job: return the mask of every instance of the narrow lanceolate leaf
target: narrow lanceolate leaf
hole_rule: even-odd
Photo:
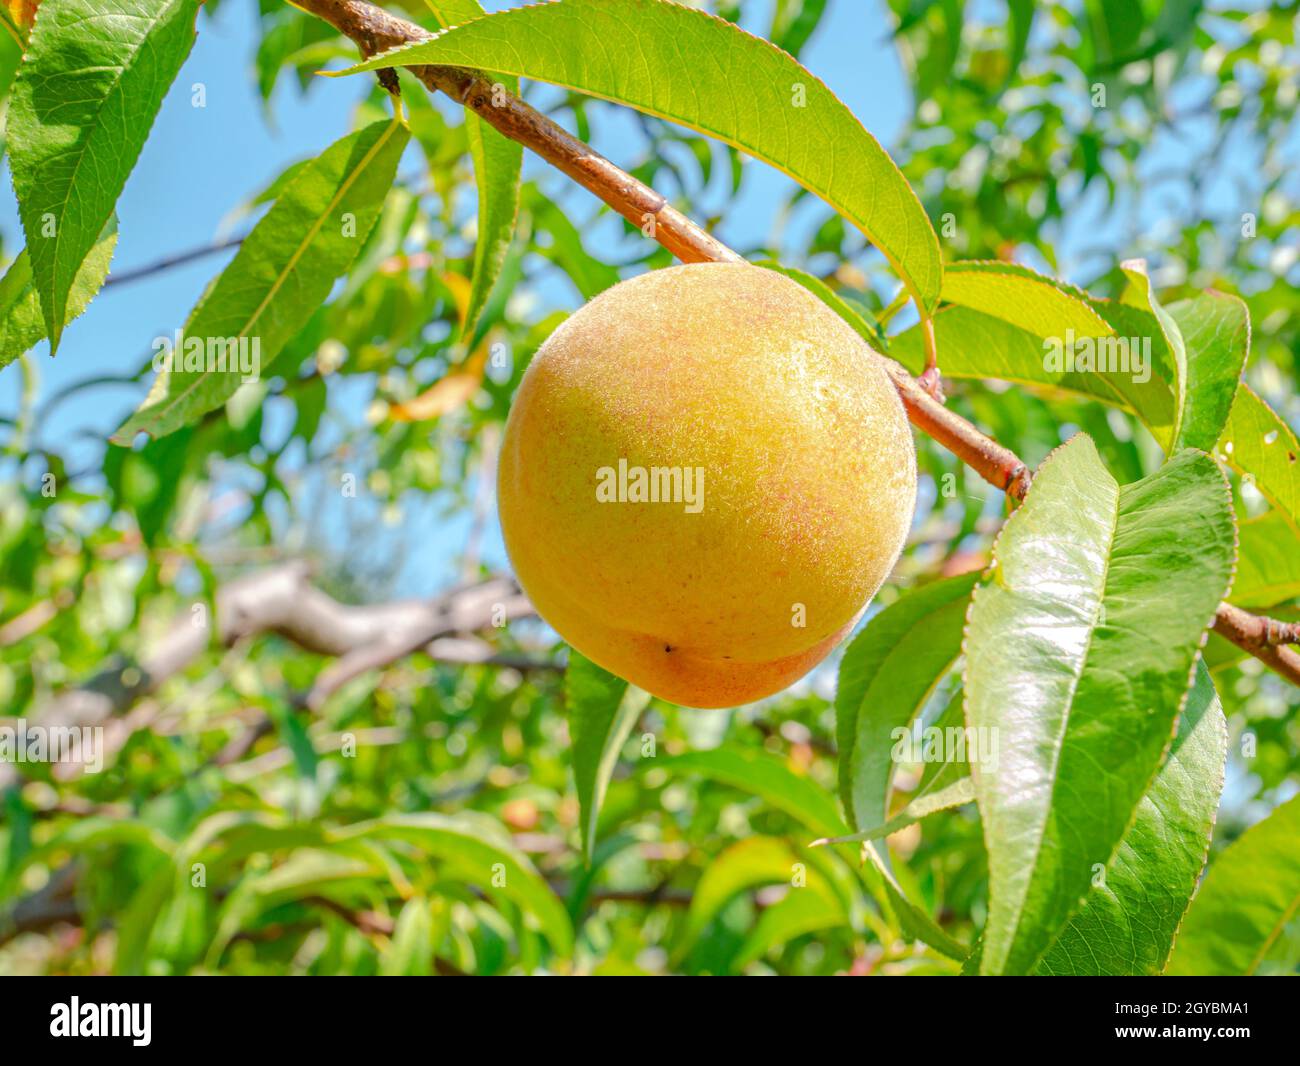
[[[573,750],[573,768],[581,815],[581,834],[584,857],[590,863],[596,837],[596,824],[602,802],[620,750],[649,699],[648,694],[603,669],[570,648],[565,683],[570,736]]]
[[[836,698],[837,739],[841,798],[850,823],[856,828],[874,827],[886,821],[890,783],[896,766],[891,756],[895,746],[894,730],[910,725],[936,685],[960,654],[962,634],[970,593],[978,576],[972,573],[932,584],[911,593],[876,615],[848,646],[841,661]]]
[[[19,254],[0,281],[0,368],[6,366],[47,335],[26,249]],[[104,283],[117,240],[117,225],[114,217],[89,252],[75,278],[66,307],[65,325],[80,315]]]
[[[1170,450],[1190,447],[1211,451],[1224,431],[1249,351],[1250,325],[1248,310],[1241,298],[1219,293],[1206,293],[1170,305],[1167,310],[1182,336],[1187,364],[1187,387],[1186,406],[1177,437]]]
[[[811,846],[816,846],[882,839],[924,819],[932,814],[972,802],[975,798],[973,778],[962,777],[941,788],[926,791],[908,803],[905,808],[886,822],[858,832],[834,838],[824,838],[813,842]]]
[[[974,591],[966,630],[965,707],[968,728],[998,731],[996,764],[972,764],[989,859],[990,905],[982,942],[981,973],[1030,973],[1088,891],[1096,864],[1108,864],[1158,769],[1188,691],[1196,654],[1232,576],[1235,534],[1227,483],[1215,462],[1202,452],[1182,451],[1151,477],[1121,488],[1104,467],[1090,438],[1080,433],[1043,462],[1028,497],[997,538],[991,576]]]
[[[1151,311],[1124,304],[1094,301],[1089,305],[1110,324],[1118,336],[1096,340],[1089,362],[1064,363],[1039,337],[998,317],[960,306],[943,309],[933,318],[943,374],[953,378],[991,378],[1038,386],[1094,399],[1135,412],[1163,447],[1174,438],[1177,413],[1175,402],[1176,366],[1161,326]],[[1300,444],[1293,429],[1243,382],[1236,385],[1227,421],[1214,453],[1254,485],[1300,534]],[[1214,425],[1221,407],[1223,383],[1232,376],[1231,360],[1215,362],[1212,346],[1191,355],[1192,373],[1202,375],[1200,352],[1210,351],[1210,366],[1203,376],[1209,387],[1194,396],[1188,426],[1192,434],[1204,440],[1203,427]],[[920,328],[913,327],[890,340],[890,355],[916,374],[925,366],[925,351]],[[1182,313],[1183,303],[1170,306]],[[1104,347],[1124,341],[1120,348]]]
[[[1038,337],[1063,337],[1068,333],[1078,337],[1099,337],[1113,334],[1113,328],[1086,303],[1086,294],[1062,285],[1023,266],[997,261],[968,261],[949,264],[944,270],[942,296],[944,302],[964,306],[1004,320]]]
[[[400,841],[420,849],[442,862],[449,880],[461,879],[491,899],[507,901],[520,909],[562,955],[571,953],[573,945],[573,926],[560,900],[527,857],[513,846],[497,822],[493,823],[472,815],[447,816],[431,812],[396,814],[351,826],[334,834],[335,841]]]
[[[18,76],[13,87],[6,125],[11,168],[33,276],[52,350],[56,350],[67,316],[68,301],[80,267],[107,224],[166,93],[192,46],[199,0],[60,0],[42,5]]]
[[[1205,862],[1224,779],[1227,740],[1226,723],[1208,671],[1201,662],[1169,754],[1137,809],[1134,821],[1103,872],[1096,876],[1084,903],[1041,960],[1036,973],[1054,975],[1151,975],[1162,969]]]
[[[1130,260],[1120,266],[1129,283],[1121,297],[1121,304],[1153,315],[1168,351],[1171,368],[1168,380],[1173,392],[1174,408],[1173,430],[1168,439],[1172,441],[1180,441],[1187,416],[1189,383],[1187,353],[1183,337],[1176,321],[1159,301],[1142,260]]]
[[[171,367],[163,366],[143,404],[113,436],[114,443],[127,444],[142,430],[156,437],[174,432],[227,401],[245,381],[257,378],[326,299],[334,282],[353,262],[378,216],[409,134],[399,122],[379,121],[339,140],[308,165],[299,170],[195,309],[184,327],[184,342]]]
[[[784,811],[818,836],[834,836],[843,834],[847,828],[836,812],[834,801],[813,781],[795,773],[781,760],[765,753],[718,748],[652,760],[644,760],[645,767],[656,765],[676,774],[697,773],[763,799],[771,807]]]
[[[939,300],[942,269],[937,239],[917,197],[885,151],[824,84],[780,49],[700,10],[658,0],[563,0],[504,11],[354,66],[343,74],[411,64],[446,64],[532,78],[626,105],[710,135],[782,170],[823,199],[857,227],[886,255],[920,305],[932,311]]]
[[[909,899],[877,849],[878,844],[867,842],[862,847],[863,862],[868,862],[880,878],[900,928],[907,937],[925,943],[951,958],[960,961],[966,959],[970,952],[970,948],[947,933],[919,906]]]
[[[1253,975],[1267,973],[1270,953],[1277,947],[1300,912],[1300,797],[1294,797],[1247,831],[1212,863],[1183,924],[1165,973],[1181,976]]]
[[[522,145],[504,136],[467,109],[465,116],[467,140],[474,166],[478,202],[477,213],[477,233],[469,304],[462,323],[462,339],[472,342],[478,322],[503,265],[513,234],[519,209]],[[425,0],[442,29],[458,26],[484,15],[478,0]],[[501,83],[506,92],[518,93],[518,80],[511,76],[502,76]]]
[[[503,136],[472,113],[466,112],[466,132],[474,168],[478,199],[476,240],[470,301],[462,329],[462,337],[468,342],[472,341],[493,288],[501,272],[513,236],[520,203],[520,184],[523,146]],[[503,75],[502,83],[509,92],[517,92],[517,79]]]

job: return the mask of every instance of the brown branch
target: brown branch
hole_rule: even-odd
[[[1213,625],[1215,631],[1293,683],[1300,685],[1300,653],[1283,645],[1300,643],[1300,623],[1286,623],[1273,619],[1254,615],[1228,603],[1222,603],[1218,608]]]
[[[714,261],[740,262],[745,260],[665,202],[657,193],[598,154],[552,121],[478,72],[437,66],[412,66],[411,72],[431,89],[440,89],[465,105],[506,136],[524,145],[574,179],[635,225],[644,225],[646,213],[654,217],[650,236],[685,262]],[[918,380],[896,361],[882,358],[912,423],[1013,499],[1022,501],[1032,480],[1032,471],[1017,455],[944,406],[933,355],[932,333],[926,332],[927,370]],[[294,0],[297,6],[329,22],[358,45],[364,57],[432,37],[427,30],[360,0]],[[1225,603],[1216,616],[1213,628],[1293,682],[1300,684],[1300,655],[1254,637],[1261,625],[1267,633],[1280,624],[1251,616]]]
[[[227,648],[242,639],[272,632],[313,653],[340,658],[317,682],[319,701],[366,668],[391,662],[394,647],[405,647],[407,655],[427,645],[433,653],[436,639],[473,633],[497,622],[529,616],[534,612],[512,578],[498,577],[459,587],[430,600],[410,600],[370,606],[343,605],[310,583],[307,565],[296,561],[244,575],[217,590],[213,622],[208,621],[206,611],[186,610],[177,615],[141,662],[119,659],[84,685],[54,697],[31,717],[44,727],[77,727],[102,725],[125,714],[134,704],[186,668],[214,644]],[[21,775],[13,763],[0,764],[0,792],[17,783]]]

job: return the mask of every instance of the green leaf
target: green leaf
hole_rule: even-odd
[[[965,706],[968,727],[998,731],[996,765],[973,764],[989,862],[990,906],[983,938],[982,973],[1030,973],[1089,888],[1094,864],[1109,862],[1158,768],[1189,686],[1197,650],[1231,579],[1236,538],[1226,481],[1215,463],[1203,453],[1183,450],[1151,477],[1121,488],[1104,467],[1090,438],[1080,433],[1045,460],[1023,505],[1008,521],[995,545],[992,577],[975,589],[966,633]]]
[[[907,727],[928,699],[935,686],[960,654],[962,634],[970,593],[979,575],[969,574],[934,583],[910,593],[873,617],[847,647],[841,660],[836,699],[836,724],[841,802],[854,829],[882,824],[887,818],[889,788],[895,766],[892,756],[895,729]]]
[[[404,904],[397,918],[389,945],[381,956],[379,971],[382,976],[428,976],[433,974],[434,930],[429,899],[416,895]]]
[[[561,902],[526,857],[512,846],[505,834],[499,839],[490,839],[487,824],[476,824],[467,818],[456,818],[427,813],[391,815],[342,830],[335,837],[339,840],[399,840],[412,844],[441,859],[490,898],[508,900],[533,919],[558,953],[568,956],[574,947],[572,924]]]
[[[760,959],[772,949],[800,936],[824,930],[841,928],[847,923],[847,916],[837,897],[816,881],[811,881],[808,885],[790,889],[782,899],[764,909],[732,962],[733,969],[738,971]]]
[[[591,862],[600,807],[621,749],[649,698],[648,694],[603,669],[570,648],[565,680],[569,727],[573,751],[573,769],[581,813],[581,834],[584,860]]]
[[[835,844],[882,839],[937,812],[966,804],[976,799],[973,778],[962,777],[941,788],[926,790],[917,796],[898,813],[884,823],[847,835],[814,841],[812,846]]]
[[[1092,342],[1089,358],[1076,362],[1067,360],[1062,348],[1001,318],[961,306],[943,309],[933,318],[940,365],[944,377],[962,379],[995,379],[1042,387],[1137,411],[1159,439],[1167,439],[1172,430],[1174,411],[1171,388],[1157,371],[1154,351],[1147,361],[1140,334],[1133,329],[1139,313],[1116,305],[1094,304],[1094,309],[1109,322],[1126,344],[1116,349],[1117,337]],[[892,339],[889,354],[917,374],[926,362],[921,332],[915,326]],[[1086,369],[1101,366],[1117,369]],[[1150,315],[1144,317],[1156,328]]]
[[[903,933],[913,940],[918,940],[929,945],[950,958],[961,961],[967,958],[970,953],[970,948],[947,933],[922,909],[910,900],[874,844],[869,842],[862,845],[863,858],[868,861],[882,880],[890,903]]]
[[[6,366],[19,356],[30,349],[47,335],[27,252],[24,248],[10,266],[0,282],[0,368]],[[113,216],[81,265],[70,290],[66,307],[65,326],[81,314],[102,286],[114,252],[117,239],[117,217]]]
[[[1089,891],[1082,906],[1043,957],[1036,973],[1052,975],[1151,975],[1161,971],[1206,859],[1224,777],[1227,742],[1226,721],[1207,668],[1201,662],[1170,752],[1137,809],[1135,819],[1104,870],[1104,880]]]
[[[1250,325],[1248,310],[1240,298],[1219,293],[1207,293],[1169,305],[1168,312],[1182,337],[1187,361],[1187,387],[1186,408],[1172,452],[1186,446],[1211,451],[1225,429],[1241,375],[1249,353]]]
[[[12,91],[6,126],[13,181],[46,330],[53,354],[69,316],[68,305],[79,270],[110,219],[119,196],[146,139],[163,98],[192,47],[199,0],[120,0],[107,6],[97,0],[60,0],[43,5],[32,31],[27,52]]]
[[[472,112],[465,110],[465,127],[469,149],[473,160],[478,200],[476,242],[470,295],[462,329],[462,338],[471,341],[494,284],[499,276],[513,235],[520,205],[520,183],[522,164],[522,145],[504,136]],[[447,29],[483,16],[484,12],[477,0],[425,0],[440,26]],[[518,93],[518,78],[502,77],[502,86],[513,95]]]
[[[1091,305],[1127,343],[1130,353],[1150,339],[1150,360],[1142,348],[1140,362],[1130,359],[1131,372],[1067,370],[1046,358],[1042,339],[1002,319],[959,306],[943,309],[933,318],[942,371],[945,377],[964,379],[991,378],[1047,388],[1104,402],[1136,413],[1163,447],[1175,434],[1174,362],[1164,333],[1152,312],[1128,305],[1094,300]],[[1214,453],[1254,484],[1300,534],[1300,445],[1292,428],[1243,382],[1237,385],[1228,418]],[[1218,419],[1226,380],[1232,375],[1230,358],[1215,355],[1212,344],[1191,354],[1193,372],[1208,385],[1194,402],[1188,420],[1189,432],[1199,436]],[[912,327],[890,341],[890,355],[916,374],[925,366],[924,344],[919,327]],[[1175,304],[1179,315],[1189,312],[1182,304]],[[1232,305],[1219,312],[1231,319]],[[1228,298],[1216,296],[1212,299],[1236,304]],[[1237,328],[1225,336],[1242,336]]]
[[[1243,382],[1237,389],[1226,428],[1216,450],[1232,467],[1251,479],[1256,488],[1281,512],[1294,530],[1300,536],[1300,444],[1291,426]]]
[[[1300,830],[1300,795],[1277,807],[1271,815],[1249,829],[1213,862],[1187,913],[1165,973],[1184,976],[1255,975],[1265,968],[1270,953],[1300,912]]]
[[[412,64],[439,64],[474,68],[535,79],[622,104],[708,134],[784,171],[851,221],[883,252],[921,306],[931,312],[938,302],[942,269],[937,239],[919,200],[883,148],[823,83],[778,48],[704,12],[656,0],[563,0],[557,3],[526,6],[491,15],[429,40],[380,55],[340,73],[346,74]]]
[[[1038,337],[1063,337],[1068,331],[1079,337],[1097,337],[1113,335],[1113,328],[1087,304],[1087,293],[1066,287],[1023,266],[997,261],[966,261],[949,264],[944,268],[942,295],[944,302],[964,306],[1006,321]]]
[[[772,884],[789,884],[794,874],[794,865],[800,861],[786,841],[768,836],[753,836],[730,845],[708,864],[694,889],[679,943],[679,952],[683,955],[731,900],[741,892]]]
[[[334,898],[355,891],[364,891],[379,872],[374,863],[328,849],[303,848],[296,851],[283,863],[266,872],[241,881],[222,906],[216,932],[207,953],[207,966],[215,967],[232,939],[260,913],[279,904],[315,896]]]
[[[1270,607],[1300,596],[1300,540],[1282,512],[1275,510],[1240,523],[1237,571],[1229,598],[1232,603],[1245,608]]]
[[[687,753],[657,760],[657,764],[670,771],[694,772],[761,798],[773,807],[786,813],[820,836],[835,836],[843,833],[846,827],[836,811],[834,803],[819,786],[807,778],[795,774],[777,757],[761,752],[717,748],[708,751]],[[656,760],[643,760],[643,770],[656,764]]]
[[[1176,442],[1182,439],[1184,425],[1188,420],[1189,373],[1187,351],[1184,339],[1175,319],[1160,303],[1142,260],[1131,260],[1121,264],[1121,270],[1129,283],[1121,297],[1120,303],[1153,316],[1170,356],[1172,373],[1167,377],[1173,393],[1174,405],[1173,432],[1165,439]]]
[[[184,330],[187,350],[193,340],[203,342],[201,356],[226,355],[227,346],[239,340],[258,356],[253,373],[259,377],[287,343],[325,301],[335,280],[349,268],[377,219],[410,132],[397,121],[379,121],[339,140],[295,175],[190,316]],[[203,359],[192,370],[181,367],[189,351],[177,353],[175,370],[161,369],[145,402],[112,437],[115,444],[128,444],[143,430],[156,437],[172,433],[228,400],[241,387],[243,373]]]

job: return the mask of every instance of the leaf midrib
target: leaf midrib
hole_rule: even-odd
[[[1079,685],[1087,668],[1093,642],[1104,605],[1114,542],[1120,518],[1121,488],[1115,484],[1115,515],[1110,530],[1097,603],[1078,671],[1074,678],[1066,701],[1057,743],[1054,747],[1051,768],[1051,789],[1046,810],[1050,813],[1053,808],[1059,777],[1058,770]],[[1020,897],[1007,955],[1015,944],[1024,915],[1024,902],[1037,871],[1049,817],[1044,816],[1036,833],[1033,855],[1030,864],[1030,877],[1026,880],[1024,893]],[[1050,943],[1034,955],[1026,971],[1031,972],[1038,966]]]
[[[1265,939],[1259,950],[1248,965],[1245,972],[1245,976],[1253,976],[1264,958],[1280,936],[1283,930],[1300,909],[1300,891],[1296,892],[1287,908],[1283,912]]]
[[[299,260],[358,177],[399,126],[395,118],[359,163],[345,178],[324,210],[320,214],[304,238],[295,249],[285,267],[281,270],[258,306],[235,336],[236,340],[243,339],[255,324],[296,266]],[[204,369],[189,386],[156,411],[154,418],[159,419],[168,414],[197,388],[206,381],[212,372]]]
[[[149,27],[136,42],[126,61],[116,68],[117,74],[106,92],[94,108],[95,122],[88,127],[93,131],[101,128],[98,120],[108,105],[109,101],[117,96],[122,81],[129,70],[134,69],[136,60],[146,51],[145,47],[153,33],[185,0],[166,0],[166,6],[158,12],[157,17],[149,21]],[[66,184],[67,193],[58,204],[58,220],[64,219],[81,165],[90,154],[94,136],[88,139],[83,150],[79,152],[71,174]],[[56,335],[62,332],[63,325],[61,312],[66,312],[66,294],[60,302],[64,306],[51,309],[52,332]],[[65,227],[56,223],[54,243],[52,258],[56,271],[59,263],[59,248]],[[51,295],[57,299],[58,288],[57,284]]]

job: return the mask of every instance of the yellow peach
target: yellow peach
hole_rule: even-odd
[[[598,296],[556,329],[528,366],[510,411],[500,458],[497,501],[506,548],[520,582],[542,617],[587,658],[666,700],[692,707],[730,707],[780,691],[812,668],[850,631],[896,562],[912,520],[916,488],[916,455],[905,412],[879,358],[850,326],[806,289],[779,273],[743,263],[672,266],[624,281]]]

